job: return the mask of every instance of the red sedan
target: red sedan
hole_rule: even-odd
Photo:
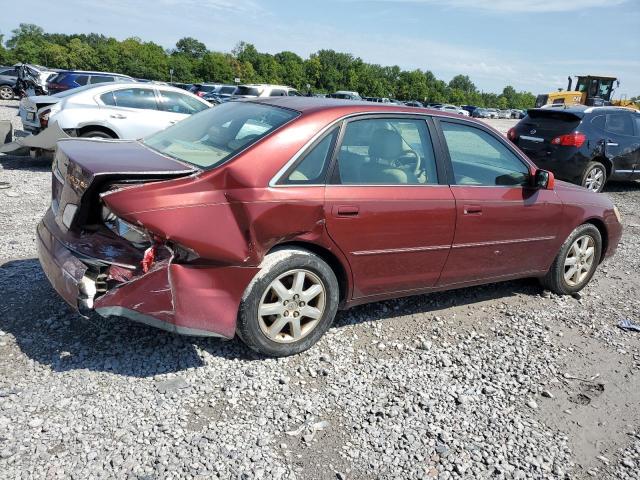
[[[617,210],[606,196],[554,180],[552,173],[537,169],[514,145],[484,123],[441,112],[389,105],[306,98],[273,98],[227,103],[194,116],[143,141],[106,141],[79,139],[61,140],[53,167],[52,204],[38,228],[39,257],[44,270],[56,290],[73,308],[106,316],[117,315],[182,334],[232,337],[237,333],[248,346],[267,355],[283,356],[301,352],[315,343],[331,324],[338,309],[373,301],[525,277],[538,277],[548,289],[562,295],[577,292],[587,284],[601,261],[615,252],[622,230]]]

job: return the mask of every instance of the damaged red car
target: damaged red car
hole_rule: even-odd
[[[587,284],[601,261],[615,252],[622,230],[617,209],[606,196],[554,180],[552,173],[538,169],[511,142],[483,123],[442,112],[390,105],[307,98],[273,98],[222,104],[141,141],[61,140],[53,166],[51,206],[37,229],[39,257],[47,277],[63,299],[81,313],[93,310],[104,317],[119,316],[181,334],[233,337],[237,334],[248,346],[266,355],[283,356],[303,351],[315,343],[330,326],[338,310],[366,302],[525,277],[537,277],[556,294],[575,293]]]

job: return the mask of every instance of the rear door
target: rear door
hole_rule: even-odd
[[[151,87],[118,88],[102,94],[99,97],[101,104],[101,121],[112,128],[120,138],[129,139],[136,139],[141,138],[166,128],[170,125],[170,120],[159,111],[155,89]]]
[[[445,176],[435,157],[431,132],[425,117],[404,117],[368,116],[350,120],[346,123],[335,157],[332,175],[325,194],[325,214],[327,231],[348,260],[353,274],[354,298],[365,298],[397,292],[418,291],[435,286],[450,250],[455,224],[455,202],[449,186],[439,180]]]
[[[612,163],[615,173],[619,176],[623,178],[631,176],[639,163],[638,158],[638,153],[640,150],[640,136],[635,136],[635,128],[633,114],[630,112],[619,111],[617,112],[611,112],[606,114],[604,127],[605,135],[605,155]]]
[[[520,158],[501,137],[481,126],[455,120],[441,119],[438,123],[441,128],[443,142],[446,146],[445,153],[450,159],[453,175],[451,188],[455,198],[457,214],[455,236],[450,254],[438,285],[450,286],[538,273],[547,270],[556,253],[558,225],[561,220],[562,205],[553,190],[533,189],[529,164]]]

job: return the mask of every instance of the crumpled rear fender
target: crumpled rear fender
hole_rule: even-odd
[[[177,333],[191,335],[219,336],[231,339],[235,334],[237,315],[241,298],[247,285],[259,269],[238,267],[204,267],[173,264],[169,261],[165,261],[146,274],[107,292],[95,301],[96,312],[104,316],[117,315]]]
[[[226,265],[258,266],[265,253],[275,245],[294,240],[312,241],[324,237],[324,212],[323,208],[324,188],[305,188],[305,199],[301,200],[299,194],[292,194],[290,202],[282,196],[287,194],[280,190],[277,198],[274,192],[268,189],[235,188],[227,190],[216,186],[215,181],[196,176],[121,189],[103,195],[103,200],[114,213],[131,223],[140,225],[160,237],[192,250],[202,259]]]

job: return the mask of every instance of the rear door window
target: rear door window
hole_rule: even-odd
[[[287,92],[285,90],[279,89],[273,89],[270,94],[271,97],[282,96],[287,96]]]
[[[154,110],[158,109],[155,93],[154,89],[138,88],[130,88],[128,89],[117,90],[113,91],[115,106],[120,107],[139,109]]]
[[[115,81],[113,76],[93,75],[91,77],[90,84],[106,83]]]
[[[79,75],[75,77],[74,81],[79,85],[83,86],[87,84],[89,79],[90,78],[86,75]]]
[[[625,113],[612,113],[606,115],[605,131],[614,135],[633,136],[634,132],[633,120],[632,119],[631,114]]]
[[[337,155],[337,174],[333,181],[341,184],[364,185],[425,185],[438,183],[437,171],[434,153],[426,121],[417,119],[390,119],[364,119],[351,121],[347,124],[340,148]]]

